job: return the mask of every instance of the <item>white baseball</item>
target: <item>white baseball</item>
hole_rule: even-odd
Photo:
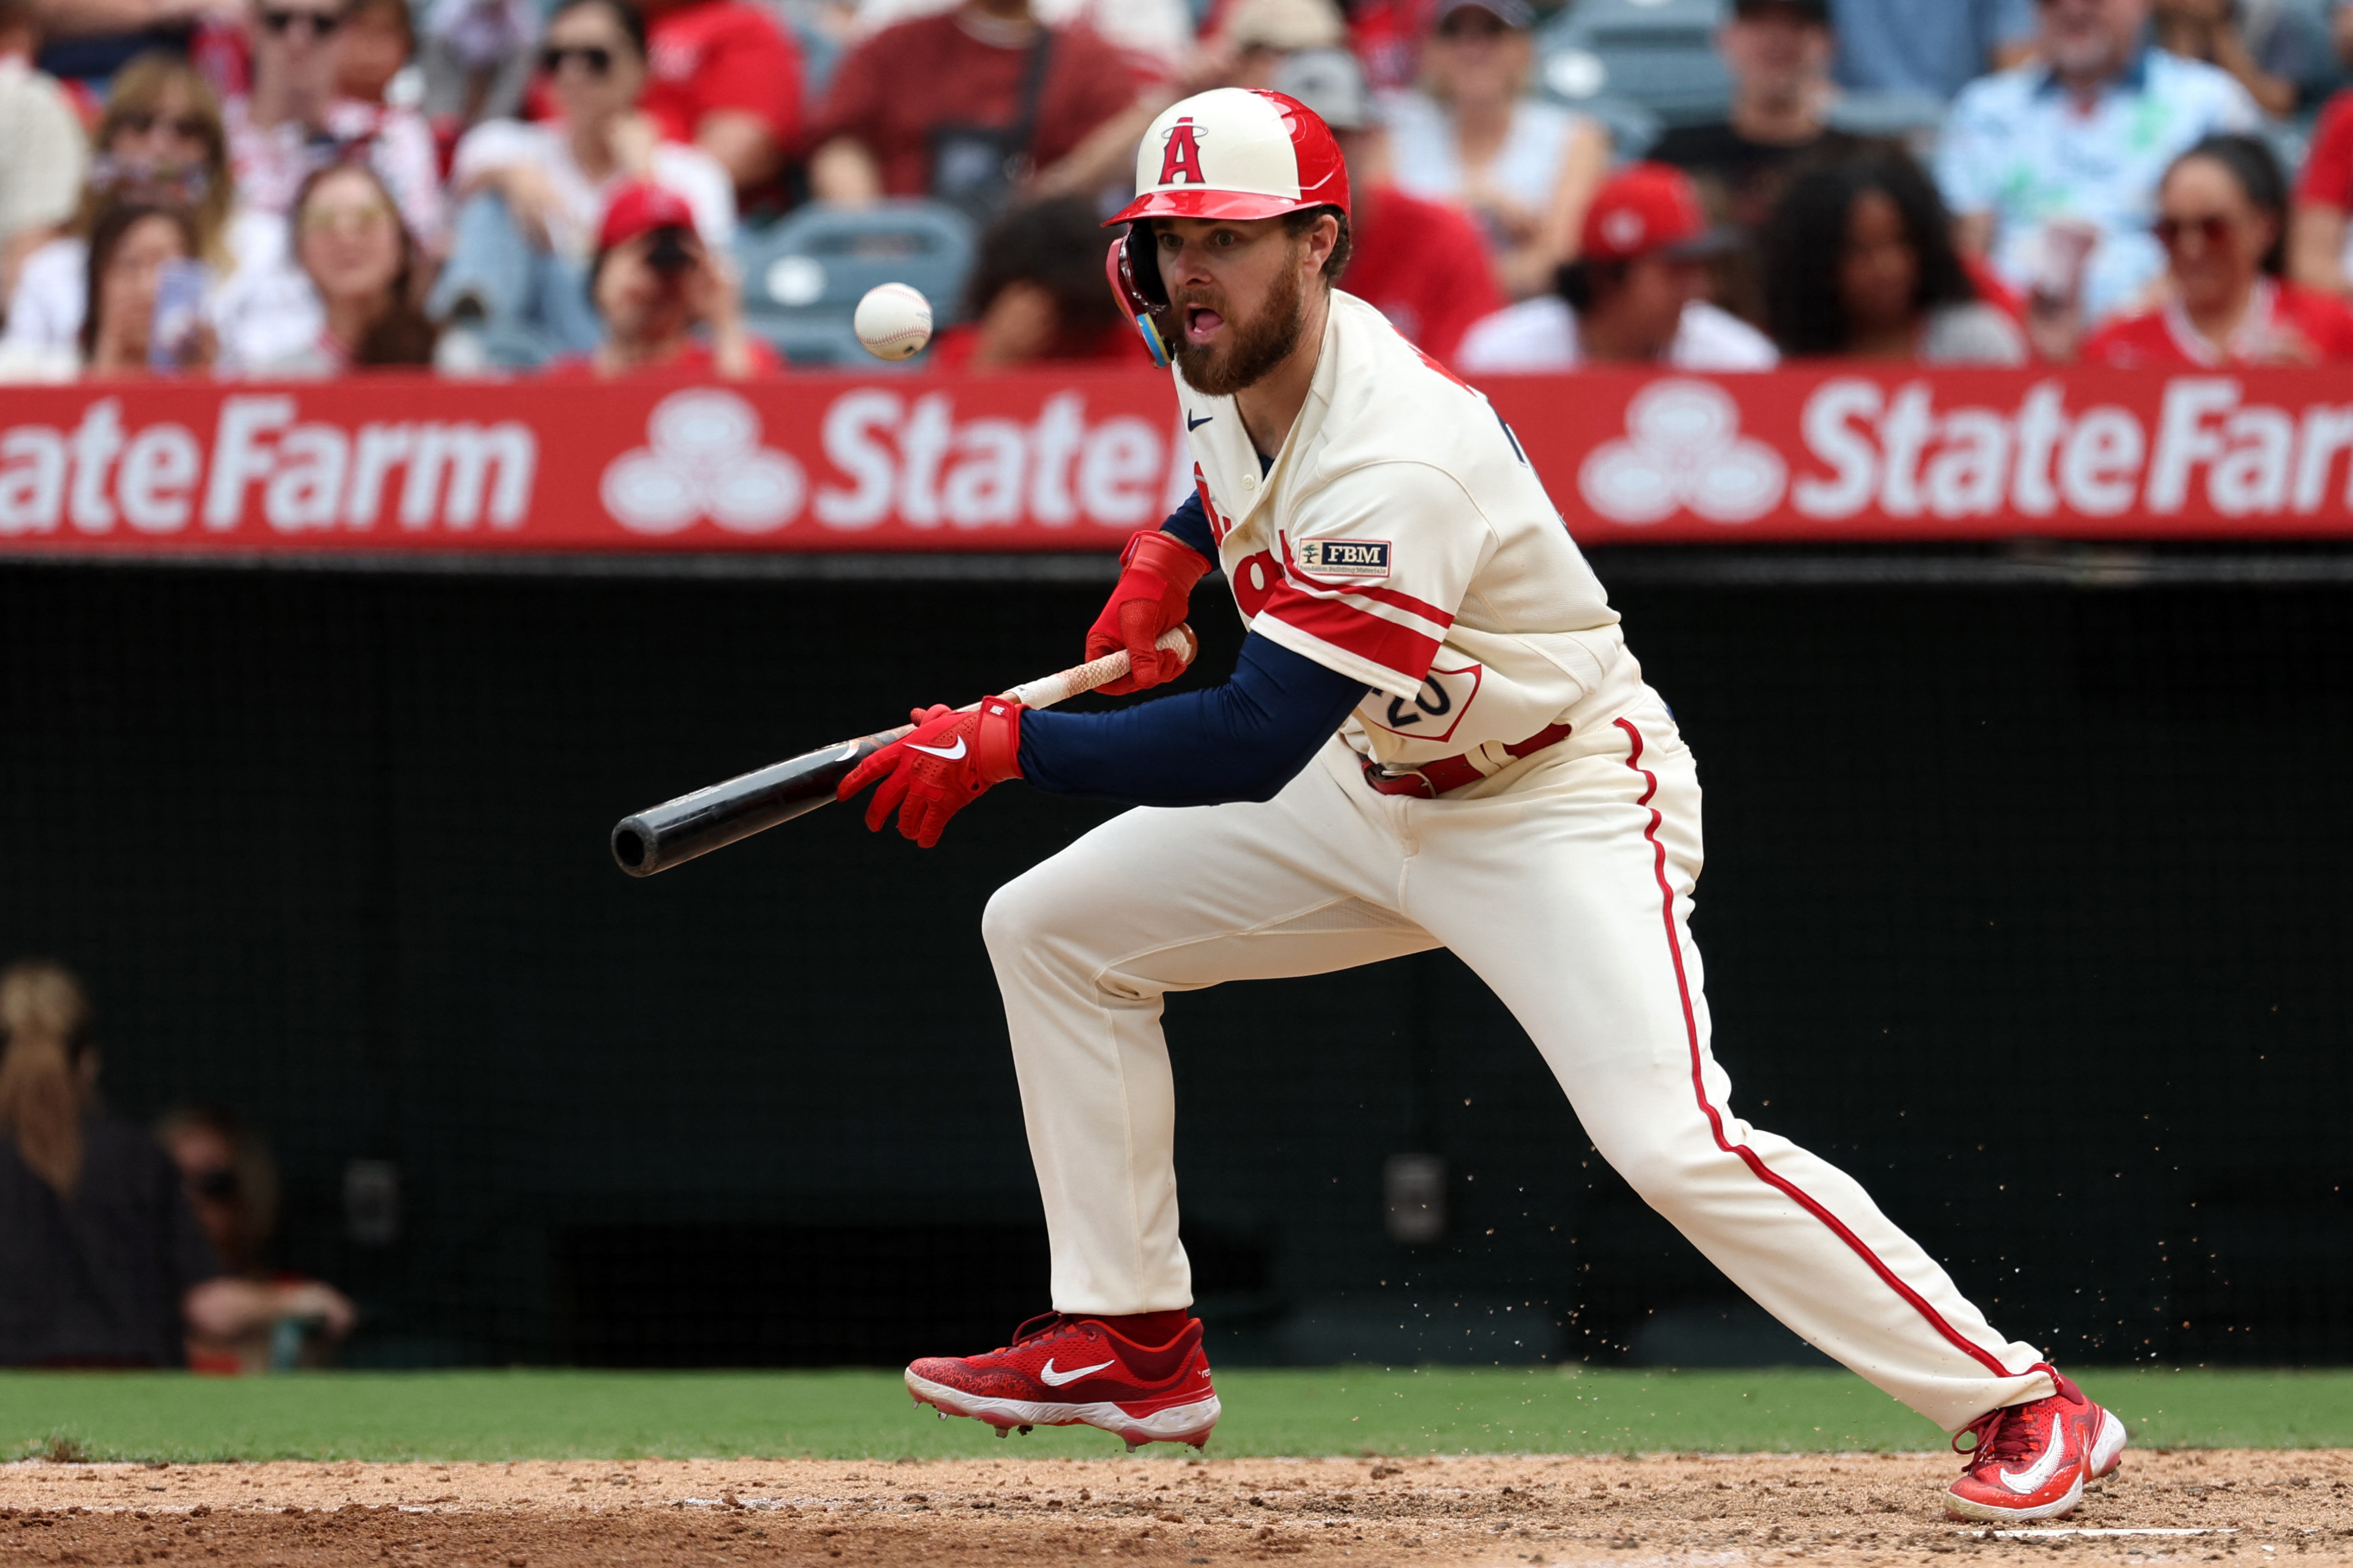
[[[892,282],[876,286],[860,300],[853,318],[853,330],[863,346],[879,358],[894,361],[906,359],[923,350],[933,331],[933,313],[929,302],[919,290],[904,283]]]

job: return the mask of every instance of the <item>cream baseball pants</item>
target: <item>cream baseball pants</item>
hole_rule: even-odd
[[[1635,1190],[1755,1300],[1807,1341],[1950,1432],[1991,1409],[2053,1392],[2034,1347],[2002,1340],[1933,1258],[1884,1216],[1857,1183],[1822,1160],[1733,1114],[1728,1077],[1711,1054],[1700,957],[1686,926],[1703,855],[1696,768],[1663,705],[1646,687],[1628,709],[1477,784],[1438,801],[1377,794],[1365,783],[1356,753],[1336,737],[1271,802],[1124,813],[997,892],[984,928],[1003,996],[1051,1247],[1053,1306],[1066,1313],[1125,1314],[1187,1306],[1192,1300],[1173,1168],[1174,1089],[1161,1019],[1166,994],[1228,982],[1327,973],[1444,945],[1462,959],[1507,1005],[1549,1063],[1594,1145]]]

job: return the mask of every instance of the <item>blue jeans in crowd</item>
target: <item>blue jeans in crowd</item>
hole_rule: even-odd
[[[533,243],[512,216],[501,195],[483,191],[465,200],[457,214],[450,253],[427,302],[428,314],[446,322],[468,298],[479,303],[483,318],[474,324],[494,365],[528,369],[560,356],[592,353],[603,340],[603,327],[587,295],[585,270]]]

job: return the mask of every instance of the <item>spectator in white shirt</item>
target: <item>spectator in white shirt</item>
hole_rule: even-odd
[[[492,362],[521,367],[595,349],[603,332],[584,285],[603,212],[613,192],[631,182],[650,181],[685,198],[705,246],[723,252],[733,237],[735,214],[733,182],[715,159],[694,146],[661,141],[652,121],[636,107],[647,79],[646,24],[634,8],[617,0],[565,0],[547,24],[541,57],[559,116],[545,122],[488,121],[466,134],[457,152],[452,181],[460,203],[449,259],[429,301],[432,314],[479,333]]]
[[[1772,342],[1755,329],[1706,301],[1710,261],[1736,241],[1731,234],[1710,226],[1688,175],[1668,165],[1636,163],[1605,182],[1587,213],[1578,258],[1560,268],[1555,292],[1513,305],[1474,324],[1464,336],[1454,363],[1465,374],[1558,372],[1587,365],[1666,365],[1691,371],[1763,371],[1778,363]]]
[[[252,91],[229,102],[226,113],[237,200],[243,207],[282,216],[290,209],[296,193],[312,173],[338,163],[363,157],[396,198],[408,230],[431,256],[441,253],[445,224],[438,163],[430,130],[416,111],[344,98],[335,90],[339,63],[336,36],[348,15],[343,0],[252,0],[248,16],[253,55]]]
[[[37,16],[31,0],[0,0],[0,143],[9,153],[0,163],[0,300],[13,286],[19,265],[31,251],[55,236],[73,213],[88,162],[88,146],[80,123],[56,79],[32,68],[38,39]]]
[[[1384,107],[1395,184],[1409,194],[1463,206],[1480,219],[1500,286],[1507,298],[1528,298],[1546,288],[1559,263],[1572,258],[1583,215],[1608,166],[1611,142],[1598,121],[1528,94],[1534,65],[1533,13],[1524,0],[1440,0],[1422,54],[1422,89],[1395,96]]]
[[[194,257],[213,269],[212,306],[232,290],[253,289],[257,273],[268,271],[283,250],[283,221],[268,215],[231,216],[233,193],[221,110],[204,77],[182,57],[156,51],[135,58],[115,76],[106,110],[93,138],[96,157],[66,233],[37,247],[24,261],[9,300],[0,377],[37,377],[77,363],[87,300],[88,241],[100,213],[114,203],[132,201],[185,210],[195,235]],[[273,316],[287,313],[283,297],[269,301]]]

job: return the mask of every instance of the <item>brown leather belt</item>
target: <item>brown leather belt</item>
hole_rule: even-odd
[[[1439,759],[1410,769],[1389,773],[1369,757],[1362,764],[1366,783],[1378,794],[1434,799],[1492,775],[1481,772],[1466,752]],[[1523,759],[1564,740],[1572,732],[1569,724],[1555,723],[1520,742],[1504,746],[1504,752],[1514,760]]]

